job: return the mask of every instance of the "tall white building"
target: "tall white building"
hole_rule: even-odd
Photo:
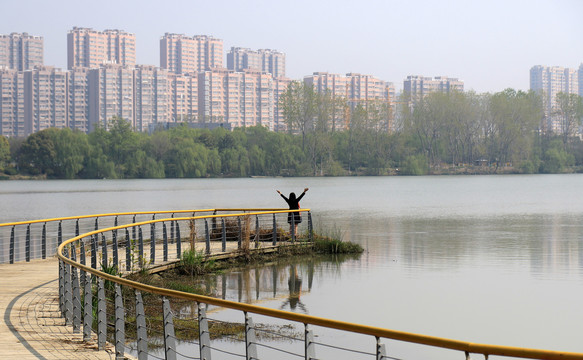
[[[236,47],[232,47],[227,55],[227,69],[236,71],[251,70],[272,74],[274,78],[285,77],[285,54],[276,50],[266,49],[253,50],[246,48]]]
[[[545,119],[541,125],[543,131],[551,131],[557,133],[562,133],[562,121],[555,114],[558,108],[556,97],[558,93],[577,94],[581,94],[579,87],[581,73],[576,70],[557,66],[547,66],[535,65],[530,70],[530,89],[541,94],[543,98]]]
[[[419,102],[427,95],[433,92],[443,92],[448,93],[452,91],[464,91],[464,82],[456,78],[451,78],[444,76],[437,76],[433,78],[415,75],[409,75],[404,81],[403,88],[403,92],[409,96],[411,104],[413,105]]]
[[[0,68],[6,68],[20,71],[31,70],[36,66],[42,66],[44,62],[44,42],[42,37],[30,35],[26,33],[12,33],[9,35],[0,35]]]

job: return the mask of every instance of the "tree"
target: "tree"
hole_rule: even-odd
[[[77,130],[74,131],[68,128],[63,128],[65,129],[56,130],[54,139],[55,151],[55,157],[53,163],[53,177],[70,179],[77,178],[83,169],[87,157],[89,153],[89,143],[86,135]]]
[[[0,172],[4,171],[6,168],[9,162],[10,158],[10,144],[8,140],[5,136],[0,135]]]
[[[532,152],[535,133],[539,127],[542,116],[542,104],[540,96],[533,92],[516,91],[512,89],[507,89],[489,97],[489,110],[486,122],[486,144],[488,156],[496,161],[496,169],[499,165],[512,161],[518,161],[529,158]]]
[[[290,133],[296,130],[300,132],[302,136],[302,150],[304,150],[306,133],[314,128],[314,121],[317,115],[318,110],[317,101],[317,96],[313,86],[299,81],[294,81],[289,84],[287,89],[282,95],[280,99],[284,117],[289,129]]]
[[[19,166],[23,171],[32,175],[45,175],[50,176],[53,174],[54,164],[54,160],[56,156],[55,144],[54,142],[56,129],[50,128],[30,135],[23,143],[19,150],[18,159]]]
[[[448,115],[448,94],[441,92],[435,92],[428,95],[414,106],[413,110],[409,114],[407,124],[407,130],[415,134],[420,142],[421,149],[426,156],[430,167],[439,165],[440,161],[440,140],[443,134]]]
[[[564,148],[566,151],[569,139],[575,136],[579,130],[583,116],[583,98],[577,94],[560,92],[556,96],[557,108],[555,115],[561,118],[562,131]]]

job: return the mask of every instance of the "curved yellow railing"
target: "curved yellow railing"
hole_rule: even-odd
[[[159,219],[146,221],[101,229],[83,234],[65,241],[58,247],[57,256],[61,261],[106,280],[111,281],[120,285],[159,295],[193,301],[222,307],[306,324],[319,326],[382,338],[460,351],[467,354],[472,353],[479,354],[534,359],[561,360],[583,360],[583,353],[566,352],[493,345],[476,343],[405,332],[345,322],[308,315],[261,307],[259,306],[241,303],[151,286],[108,274],[71,260],[62,254],[67,245],[92,235],[110,231],[159,222],[212,218],[220,218],[228,215],[204,215],[202,216]],[[267,210],[255,212],[251,209],[212,209],[208,210],[189,210],[180,212],[194,212],[222,210],[234,211],[239,210],[248,212],[237,214],[230,214],[227,216],[239,216],[278,213],[286,213],[290,210],[281,210],[271,211]],[[178,211],[169,211],[163,213],[178,213]],[[298,211],[309,211],[309,209],[302,209]]]
[[[61,217],[55,218],[41,219],[26,221],[4,223],[0,223],[0,227],[14,226],[32,224],[44,223],[69,220],[84,219],[108,217],[120,216],[143,215],[171,214],[188,213],[212,212],[229,211],[275,211],[288,212],[290,211],[279,208],[251,208],[247,209],[237,208],[214,208],[212,209],[203,209],[181,210],[148,211],[134,212],[107,213],[77,216]],[[309,209],[302,209],[299,211],[309,211]]]

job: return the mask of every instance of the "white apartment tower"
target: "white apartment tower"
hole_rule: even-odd
[[[72,69],[78,67],[97,68],[103,64],[110,63],[126,66],[135,66],[136,60],[135,35],[121,30],[112,30],[96,31],[90,28],[84,28],[74,27],[67,35],[67,43],[68,69]]]
[[[246,48],[236,47],[232,47],[227,56],[227,69],[236,71],[251,70],[272,74],[274,78],[285,77],[285,54],[276,50],[266,49],[253,50]]]
[[[0,68],[6,68],[20,71],[31,70],[36,66],[42,66],[44,62],[44,42],[42,37],[30,35],[26,33],[12,33],[9,35],[0,35]]]
[[[198,35],[190,37],[180,34],[176,34],[166,33],[160,40],[160,67],[176,74],[193,74],[215,68],[223,68],[223,41],[207,35]]]
[[[25,131],[24,102],[24,73],[16,70],[0,68],[0,135],[11,137],[22,137],[27,135]]]
[[[561,119],[554,115],[557,109],[556,95],[560,93],[577,94],[581,95],[580,83],[581,73],[576,70],[557,66],[547,66],[535,65],[530,70],[530,89],[539,93],[543,99],[545,117],[542,124],[542,130],[557,133],[562,133]]]
[[[419,102],[427,95],[433,92],[443,92],[448,93],[454,91],[464,92],[464,82],[456,78],[451,78],[444,76],[428,77],[413,75],[409,75],[404,81],[403,91],[410,97],[411,106]]]
[[[25,98],[24,102],[25,108],[24,112],[25,118],[25,133],[28,135],[51,127],[62,128],[67,127],[67,85],[68,73],[52,67],[39,66],[32,70],[24,72],[24,86]]]

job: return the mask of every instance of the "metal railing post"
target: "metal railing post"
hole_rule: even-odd
[[[198,302],[198,309],[199,331],[199,336],[200,358],[202,360],[211,360],[210,337],[210,333],[208,327],[208,320],[206,316],[206,311],[202,304]]]
[[[12,226],[11,231],[10,239],[9,260],[10,264],[13,264],[15,259],[15,226]]]
[[[66,325],[71,325],[73,316],[72,311],[72,297],[71,274],[71,266],[65,262],[64,267],[64,305]],[[69,258],[68,250],[65,246],[64,253],[65,257]]]
[[[106,315],[106,305],[105,296],[104,283],[103,279],[99,278],[98,281],[98,289],[97,293],[98,297],[97,306],[97,322],[98,320],[97,328],[98,350],[105,350],[107,328]]]
[[[181,240],[180,229],[178,221],[175,221],[176,241],[176,247],[177,255],[177,259],[181,259],[182,252],[181,249]]]
[[[71,269],[72,295],[72,315],[73,333],[81,333],[81,301],[79,280],[78,275],[78,271],[76,267],[72,266]],[[74,255],[75,250],[73,246],[72,251]],[[72,257],[74,261],[75,260],[73,255]]]
[[[139,262],[140,268],[143,268],[145,264],[144,263],[144,249],[143,232],[141,227],[140,226],[138,230],[139,236],[139,241],[138,245],[139,251]]]
[[[310,242],[313,242],[314,240],[313,225],[311,211],[308,211],[308,226],[309,238]]]
[[[123,304],[123,299],[120,285],[116,283],[115,286],[115,347],[116,359],[121,360],[125,359],[124,353],[125,343],[125,312]]]
[[[140,291],[136,290],[135,292],[136,298],[136,316],[137,338],[137,342],[138,360],[148,360],[148,349],[147,334],[146,321],[143,301],[142,296]]]
[[[206,242],[206,254],[210,254],[211,250],[210,245],[210,236],[208,222],[205,218],[205,224]]]
[[[41,246],[41,255],[42,259],[46,259],[46,249],[47,245],[46,230],[46,221],[43,225],[42,231]]]
[[[277,226],[276,217],[274,213],[273,216],[273,240],[272,245],[275,246],[276,246],[277,242]]]
[[[258,248],[259,246],[260,231],[259,218],[257,214],[256,217],[256,229],[255,244],[255,248]]]
[[[83,328],[83,341],[91,341],[92,325],[93,321],[92,300],[93,296],[92,291],[91,273],[85,273],[86,281],[84,287],[84,305]]]
[[[95,235],[91,235],[91,266],[93,269],[97,269],[97,234],[93,234]]]
[[[62,221],[63,220],[59,221],[58,230],[57,246],[61,244],[62,242]]]
[[[163,224],[163,260],[164,262],[168,261],[168,244],[167,227],[165,221]]]
[[[246,354],[246,360],[257,360],[256,332],[255,331],[254,324],[253,320],[249,317],[247,312],[244,312],[245,318],[245,332]]]
[[[80,262],[82,265],[86,265],[86,260],[85,243],[83,239],[82,239],[78,242],[80,242]],[[86,276],[86,272],[84,271],[80,271],[80,287],[84,287],[86,280],[87,282]]]
[[[79,236],[80,233],[79,228],[79,219],[76,219],[75,235],[75,236]]]
[[[65,274],[65,263],[61,260],[59,258],[59,309],[63,317],[65,314],[65,278],[64,280]]]
[[[30,228],[30,224],[28,224],[26,234],[25,250],[26,262],[30,262],[31,250],[31,239]]]
[[[222,232],[222,252],[226,252],[226,227],[224,218],[221,218]]]
[[[170,243],[173,244],[175,239],[175,221],[172,220],[170,223]],[[174,218],[174,214],[171,214],[171,218]]]
[[[137,237],[136,234],[136,227],[134,227],[136,226],[132,227],[132,239],[135,241]],[[133,216],[132,223],[136,224],[136,215],[134,214]]]
[[[164,297],[163,300],[163,307],[164,329],[165,358],[167,360],[176,360],[176,345],[172,314],[170,306],[168,299]]]
[[[386,357],[386,349],[385,344],[382,344],[379,337],[376,337],[376,360],[384,360]]]
[[[98,218],[99,217],[96,217],[95,222],[94,230],[98,230],[99,229]]]
[[[125,232],[125,245],[126,267],[126,271],[132,271],[131,254],[132,246],[129,233],[129,231],[126,227]]]
[[[119,260],[118,253],[118,247],[117,234],[117,230],[114,230],[112,233],[112,242],[113,262],[113,266],[115,266],[117,268],[119,264],[118,261]]]
[[[102,269],[103,269],[107,268],[108,264],[108,258],[107,241],[105,236],[102,232]]]
[[[305,360],[309,360],[317,358],[316,357],[315,352],[314,335],[312,330],[308,329],[308,325],[304,323],[305,327]]]
[[[150,226],[150,260],[151,264],[154,264],[155,262],[155,241],[156,243],[155,234],[155,227],[154,223],[151,223]]]

